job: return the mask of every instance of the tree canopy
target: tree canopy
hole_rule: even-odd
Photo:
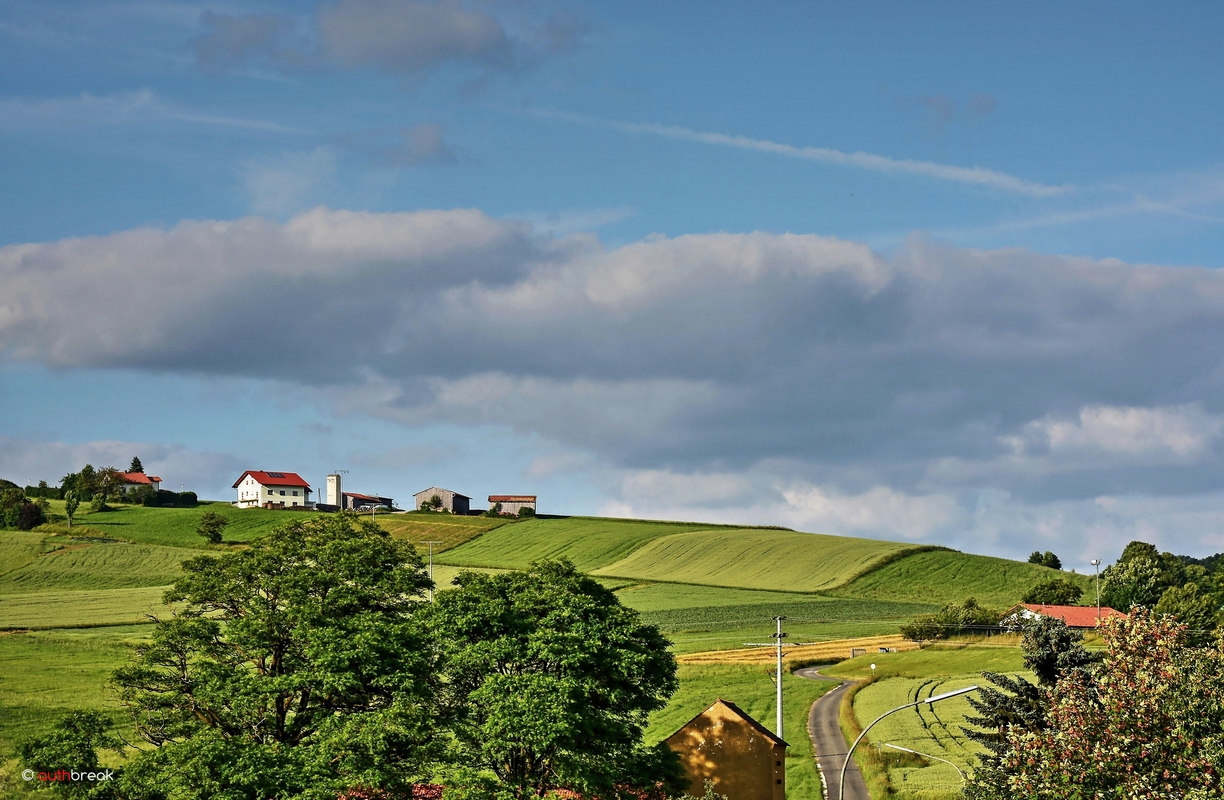
[[[1057,555],[1051,551],[1035,551],[1028,557],[1028,562],[1057,570],[1061,570],[1062,566],[1061,561]]]
[[[1002,616],[1001,612],[981,607],[974,598],[968,598],[961,603],[947,603],[938,613],[919,615],[911,622],[901,626],[899,632],[904,638],[914,641],[924,641],[948,638],[955,635],[988,632],[997,628]]]
[[[431,605],[421,599],[430,582],[415,548],[350,512],[291,521],[242,550],[190,559],[165,599],[178,609],[155,624],[152,637],[111,680],[144,745],[105,788],[106,796],[134,800],[408,798],[419,784],[443,780],[454,798],[527,798],[562,789],[609,800],[675,797],[686,785],[677,757],[665,745],[643,746],[648,714],[664,706],[676,686],[676,664],[666,639],[609,591],[567,562],[539,562],[526,571],[491,575],[466,572]],[[114,745],[104,720],[94,714],[65,722],[64,736],[31,741],[23,752],[32,766],[71,752],[75,763],[96,764],[96,748]]]
[[[1030,588],[1021,599],[1023,603],[1055,605],[1075,605],[1083,595],[1083,589],[1079,586],[1064,578],[1055,578],[1037,584]]]
[[[1218,797],[1224,773],[1224,638],[1209,648],[1187,647],[1184,626],[1168,616],[1154,615],[1140,607],[1128,618],[1109,618],[1101,625],[1108,651],[1099,669],[1071,671],[1047,694],[1049,706],[1043,727],[1012,726],[1006,730],[997,769],[977,769],[965,795],[983,800],[1062,800],[1066,798],[1179,798],[1201,800]]]
[[[139,648],[134,662],[114,673],[120,699],[131,713],[140,736],[153,747],[124,772],[123,783],[134,798],[336,797],[338,791],[352,787],[403,788],[420,775],[432,756],[433,651],[417,617],[429,580],[415,550],[369,522],[342,514],[292,521],[242,551],[217,557],[201,556],[183,563],[184,574],[167,594],[167,601],[185,603],[178,615],[157,623],[151,644]]]
[[[455,760],[461,765],[494,772],[502,789],[517,797],[541,796],[554,788],[609,797],[628,792],[672,796],[684,787],[678,762],[666,747],[644,748],[641,741],[649,713],[664,706],[676,687],[676,664],[665,639],[654,626],[641,623],[637,612],[621,605],[614,594],[564,560],[533,563],[527,571],[491,575],[465,571],[456,579],[457,589],[439,594],[430,615],[442,653],[443,691],[447,727],[452,731]]]

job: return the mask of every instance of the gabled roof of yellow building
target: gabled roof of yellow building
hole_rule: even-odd
[[[713,704],[695,716],[677,730],[677,733],[692,724],[712,710],[721,705],[729,710],[753,729],[775,744],[789,748],[789,744],[742,710],[733,702],[718,698]]]

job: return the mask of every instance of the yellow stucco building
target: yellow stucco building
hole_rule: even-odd
[[[712,779],[714,790],[732,800],[785,800],[785,753],[787,744],[732,703],[721,698],[669,737],[666,742],[680,757],[690,779],[689,795],[703,797],[705,780]]]

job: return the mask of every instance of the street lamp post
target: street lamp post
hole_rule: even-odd
[[[429,560],[428,575],[430,580],[429,597],[429,602],[433,602],[434,598],[433,575],[433,548],[435,544],[440,544],[440,541],[435,540],[433,541],[422,542],[429,546]]]
[[[855,749],[871,728],[885,718],[897,712],[910,708],[914,708],[924,703],[930,704],[975,691],[980,687],[976,685],[968,687],[910,703],[905,704],[886,712],[878,717],[861,732],[850,748],[845,758],[840,774],[838,792],[838,800],[844,800],[844,782],[847,767]]]
[[[1089,562],[1094,568],[1096,572],[1095,582],[1096,592],[1096,599],[1097,613],[1096,618],[1099,624],[1100,616],[1100,601],[1099,578],[1099,566],[1102,560],[1098,559],[1094,559]]]

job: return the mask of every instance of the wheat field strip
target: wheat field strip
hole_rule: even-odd
[[[837,661],[850,658],[854,650],[866,650],[870,653],[877,653],[882,649],[899,652],[920,649],[916,643],[904,640],[899,634],[850,638],[783,647],[783,663],[825,661]],[[684,664],[760,664],[765,665],[776,662],[776,648],[762,646],[692,653],[678,656],[677,661]]]

